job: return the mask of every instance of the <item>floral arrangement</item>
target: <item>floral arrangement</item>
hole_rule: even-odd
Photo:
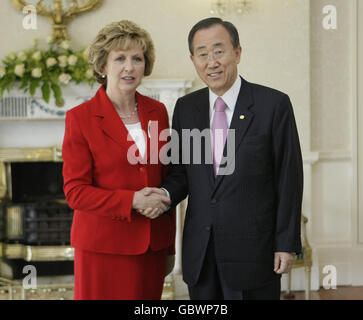
[[[9,92],[15,85],[20,84],[19,89],[29,93],[33,97],[38,87],[41,88],[42,97],[48,104],[52,91],[58,107],[64,104],[61,87],[71,82],[80,83],[87,83],[92,86],[95,81],[93,73],[88,64],[88,47],[79,51],[72,51],[69,41],[64,41],[59,44],[55,43],[51,37],[47,38],[48,50],[42,50],[38,48],[38,39],[34,40],[34,46],[28,50],[17,52],[12,52],[5,57],[0,66],[0,99],[6,90]]]

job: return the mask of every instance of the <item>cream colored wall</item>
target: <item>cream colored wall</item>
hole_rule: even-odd
[[[354,0],[318,0],[316,1],[311,1],[311,10],[312,14],[311,25],[311,78],[312,116],[311,120],[312,126],[312,138],[311,143],[314,150],[345,150],[350,149],[351,141],[351,133],[350,129],[351,125],[352,98],[351,89],[353,85],[352,64],[351,53],[353,49],[353,45],[351,37],[354,28],[353,21],[353,13],[352,7]],[[321,12],[323,7],[328,4],[332,4],[336,6],[338,14],[338,21],[337,30],[325,30],[322,26]]]
[[[310,176],[306,176],[306,191],[304,197],[304,210],[309,218],[308,235],[314,249],[316,271],[315,280],[322,282],[321,268],[330,263],[338,267],[338,284],[363,284],[356,266],[363,265],[362,251],[356,244],[354,229],[357,222],[354,201],[351,195],[355,192],[352,180],[353,169],[352,148],[352,121],[354,106],[353,90],[354,50],[354,0],[253,0],[250,13],[240,16],[235,13],[227,13],[224,18],[234,23],[239,30],[243,53],[239,71],[247,80],[273,87],[288,93],[293,103],[303,151],[307,156],[314,150],[319,160],[312,168]],[[187,36],[192,25],[201,19],[209,16],[210,0],[105,0],[100,9],[77,18],[68,27],[74,46],[79,47],[88,44],[102,26],[110,22],[125,19],[133,20],[149,31],[155,42],[157,58],[152,79],[181,78],[194,81],[193,90],[203,86],[197,76],[188,56]],[[40,16],[38,20],[38,31],[27,31],[22,28],[22,14],[7,0],[0,7],[0,35],[2,42],[0,49],[0,59],[10,51],[29,48],[34,37],[44,38],[51,33],[50,23]],[[327,4],[337,5],[338,13],[338,30],[327,31],[322,28],[322,8]]]
[[[356,270],[363,268],[363,247],[358,244],[357,216],[356,157],[354,144],[356,140],[355,116],[356,102],[356,38],[357,32],[356,20],[357,0],[313,0],[311,4],[311,148],[319,153],[319,161],[313,166],[313,186],[312,215],[309,228],[309,237],[315,249],[319,261],[320,283],[324,275],[320,272],[325,265],[334,265],[337,269],[337,278],[338,284],[346,284],[361,285],[363,281],[363,273]],[[337,30],[324,30],[322,26],[321,12],[324,5],[336,5],[338,17]]]
[[[236,25],[239,31],[243,52],[242,61],[240,65],[240,73],[248,80],[276,88],[289,94],[294,105],[297,120],[300,131],[303,149],[308,151],[310,147],[310,122],[309,103],[310,99],[309,70],[309,1],[303,0],[254,0],[251,12],[247,15],[238,15],[234,13],[229,13],[224,17]],[[104,0],[104,4],[98,9],[77,18],[71,22],[68,28],[72,41],[76,47],[81,47],[89,43],[92,39],[103,26],[113,21],[128,19],[136,22],[149,31],[155,43],[157,57],[154,71],[151,77],[156,79],[181,78],[195,81],[193,89],[204,86],[198,78],[189,57],[187,42],[188,31],[200,19],[210,16],[210,1],[179,0]],[[11,5],[10,0],[5,0],[0,10],[0,34],[3,44],[0,48],[0,58],[4,57],[9,51],[25,49],[32,45],[32,38],[43,39],[51,33],[50,23],[42,17],[38,17],[38,30],[24,30],[22,26],[22,13]]]

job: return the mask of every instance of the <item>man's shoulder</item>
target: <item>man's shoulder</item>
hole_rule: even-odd
[[[249,85],[251,92],[255,113],[259,112],[266,117],[269,113],[274,114],[278,110],[281,112],[290,112],[292,105],[289,96],[285,93],[277,89],[266,86],[259,84],[253,83],[249,83]]]
[[[255,99],[257,98],[277,100],[281,100],[282,98],[287,96],[287,94],[277,89],[263,85],[255,83],[253,83],[245,81],[245,84],[249,86]]]
[[[287,95],[287,94],[277,89],[260,84],[247,81],[242,78],[241,90],[250,89],[254,96],[268,96],[273,97],[280,98]],[[178,99],[182,103],[188,103],[196,101],[202,99],[208,99],[209,95],[208,87],[204,87],[204,88],[191,92]]]
[[[208,87],[204,87],[204,88],[191,92],[179,98],[179,102],[189,104],[189,103],[197,101],[201,99],[208,99],[209,96],[207,95],[209,94]]]

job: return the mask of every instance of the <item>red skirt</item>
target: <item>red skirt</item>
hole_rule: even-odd
[[[75,249],[74,262],[74,279],[75,283],[74,294],[74,300],[160,300],[162,294],[166,265],[167,253],[167,249],[156,251],[148,250],[145,254],[139,255],[120,255],[108,254],[86,251],[79,249]]]

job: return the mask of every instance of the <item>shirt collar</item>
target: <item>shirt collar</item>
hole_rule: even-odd
[[[226,104],[229,109],[233,112],[237,101],[241,86],[242,81],[239,75],[236,80],[230,89],[221,96],[221,97]],[[215,94],[212,90],[209,89],[209,93],[210,109],[212,112],[214,109],[215,101],[219,96]]]

